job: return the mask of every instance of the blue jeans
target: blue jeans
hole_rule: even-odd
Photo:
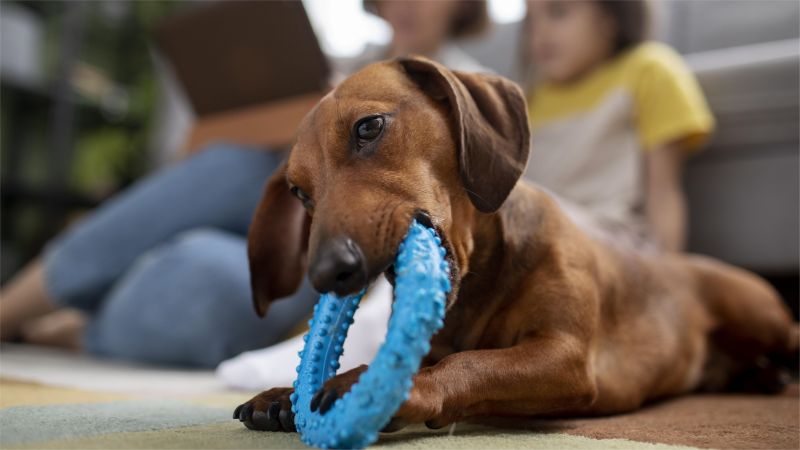
[[[293,297],[274,303],[265,319],[258,319],[252,306],[246,248],[246,233],[266,180],[280,163],[281,154],[217,144],[182,162],[144,179],[103,205],[48,246],[44,255],[45,276],[48,293],[57,304],[81,309],[90,313],[91,319],[85,334],[85,348],[92,354],[136,361],[210,368],[239,353],[275,343],[308,314],[318,297],[307,281]]]

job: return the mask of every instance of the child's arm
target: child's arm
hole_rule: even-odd
[[[687,210],[681,182],[683,163],[687,156],[702,147],[714,128],[714,120],[699,84],[691,71],[675,51],[661,44],[647,43],[637,47],[638,67],[631,75],[635,80],[635,93],[637,110],[636,123],[645,152],[646,188],[645,206],[648,225],[665,251],[683,251],[686,239]]]
[[[683,250],[685,246],[686,234],[686,203],[682,185],[682,170],[686,152],[684,146],[679,142],[659,146],[646,153],[646,194],[645,205],[647,221],[650,227],[656,234],[656,238],[665,251],[674,252]]]

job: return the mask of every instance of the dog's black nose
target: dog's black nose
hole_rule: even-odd
[[[327,241],[318,249],[315,259],[309,267],[309,278],[315,289],[323,293],[332,291],[339,295],[351,294],[362,288],[366,283],[367,274],[363,254],[358,245],[349,238],[339,237]]]

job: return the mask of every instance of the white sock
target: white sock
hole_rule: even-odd
[[[297,376],[296,368],[300,361],[298,354],[303,348],[302,334],[266,348],[245,352],[220,364],[216,370],[217,377],[229,388],[255,391],[277,387],[290,387]],[[392,286],[381,276],[374,284],[362,301],[354,316],[354,323],[350,326],[341,359],[339,373],[372,361],[385,337],[391,311],[392,295]]]

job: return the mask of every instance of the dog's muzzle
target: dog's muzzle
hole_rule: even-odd
[[[322,293],[333,292],[340,296],[354,293],[366,286],[367,278],[367,270],[363,254],[359,246],[351,239],[344,236],[327,240],[318,250],[315,259],[309,267],[309,279],[316,290]]]

